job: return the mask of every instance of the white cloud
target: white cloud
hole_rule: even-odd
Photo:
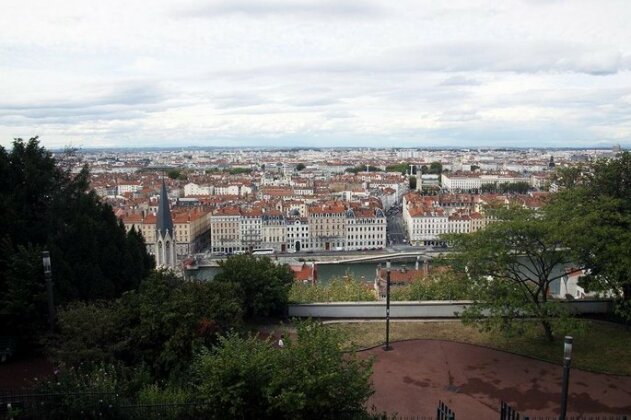
[[[631,144],[631,29],[628,20],[631,4],[624,0],[576,1],[489,0],[436,2],[428,0],[373,1],[251,0],[166,1],[116,0],[96,3],[68,0],[54,4],[40,0],[25,0],[4,8],[0,18],[0,144],[8,144],[13,137],[40,134],[44,145],[160,145],[184,142],[213,145],[300,142],[323,145],[356,144],[387,144],[418,145],[498,143],[530,145],[570,141],[585,143],[613,139]]]

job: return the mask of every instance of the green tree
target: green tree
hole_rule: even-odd
[[[564,267],[572,261],[570,253],[563,245],[559,237],[559,233],[553,224],[532,210],[514,207],[509,209],[499,209],[494,211],[494,216],[500,220],[475,233],[447,235],[443,238],[453,245],[454,255],[454,266],[462,273],[468,275],[475,286],[477,299],[474,305],[464,313],[467,320],[475,322],[487,330],[497,326],[509,331],[514,325],[512,321],[516,318],[527,316],[536,319],[542,327],[547,340],[553,341],[553,325],[562,313],[561,306],[548,298],[552,282],[565,274]],[[557,276],[559,270],[563,273]]]
[[[53,356],[71,366],[89,362],[118,362],[130,367],[144,367],[153,380],[170,378],[175,379],[183,377],[188,368],[196,348],[214,343],[217,335],[239,325],[242,315],[242,303],[238,286],[228,283],[185,281],[170,272],[157,271],[142,282],[139,290],[128,292],[115,302],[76,303],[68,306],[59,312],[59,332],[55,342]]]
[[[358,359],[353,353],[348,354],[341,350],[341,337],[334,331],[316,323],[303,323],[298,325],[296,338],[287,338],[285,348],[281,349],[274,348],[271,343],[256,337],[243,338],[233,334],[221,339],[219,344],[210,351],[202,352],[194,365],[196,373],[197,391],[201,397],[208,401],[213,410],[207,415],[211,418],[284,418],[319,418],[330,419],[357,416],[365,413],[364,403],[373,392],[370,379],[372,369],[370,361]]]
[[[171,169],[167,171],[167,175],[169,178],[173,180],[180,179],[182,172],[178,169]]]
[[[565,246],[571,249],[577,262],[589,268],[589,274],[583,280],[583,284],[590,290],[614,292],[620,299],[616,310],[628,320],[631,320],[631,246],[631,153],[625,151],[612,159],[602,159],[562,177],[564,189],[553,197],[552,201],[546,208],[546,217],[558,226]]]
[[[229,170],[229,174],[232,175],[249,174],[253,171],[252,170],[251,168],[242,168],[236,167],[238,168],[232,168]]]
[[[404,163],[406,162],[402,163],[386,166],[386,172],[398,172],[402,174],[403,175],[407,173],[410,167],[410,163]]]
[[[260,257],[249,255],[236,255],[220,262],[220,272],[215,276],[214,281],[234,283],[239,285],[243,293],[245,313],[248,317],[265,316],[282,313],[288,301],[288,293],[294,281],[294,273],[287,264],[275,264],[269,257]]]
[[[359,165],[355,167],[350,167],[345,169],[345,172],[352,173],[356,175],[360,172],[365,172],[366,170],[367,169],[371,172],[379,172],[382,170],[381,169],[371,165],[368,166],[368,168],[365,165]]]
[[[305,169],[306,167],[303,163],[299,163],[296,165],[296,169],[297,171],[301,171]]]
[[[443,172],[442,163],[438,162],[432,162],[430,165],[428,174],[435,174],[439,175]]]
[[[59,166],[51,154],[40,146],[37,137],[26,141],[16,138],[10,151],[0,148],[0,299],[10,310],[0,311],[0,335],[15,335],[15,326],[20,325],[27,319],[45,319],[45,308],[28,300],[18,300],[20,295],[10,283],[20,277],[21,287],[33,290],[42,288],[43,279],[40,250],[50,250],[55,288],[55,303],[60,304],[78,299],[85,300],[116,297],[125,291],[135,288],[152,267],[144,245],[135,234],[127,235],[123,226],[115,216],[110,206],[103,203],[89,187],[89,173],[86,166],[76,176]],[[20,329],[20,336],[29,343],[35,340],[34,334],[29,339],[24,333],[29,331],[33,334],[42,329],[43,323],[36,323]],[[43,311],[33,318],[19,316],[19,307],[26,313]],[[23,265],[21,274],[16,271],[13,261],[20,261]]]
[[[417,178],[414,176],[410,176],[409,179],[409,187],[411,190],[415,190],[417,187]]]

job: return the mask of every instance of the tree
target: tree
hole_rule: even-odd
[[[589,268],[589,273],[581,282],[590,290],[613,292],[620,298],[617,307],[618,313],[631,321],[631,256],[628,251],[631,247],[631,153],[623,152],[614,158],[598,160],[590,165],[571,172],[561,170],[557,178],[563,181],[564,190],[553,196],[552,202],[546,207],[546,215],[553,223],[557,224],[565,246],[571,249],[576,261]]]
[[[414,176],[410,176],[409,179],[409,186],[410,190],[415,190],[417,187],[417,178]]]
[[[245,313],[248,317],[265,316],[282,313],[288,301],[289,290],[294,280],[294,273],[287,264],[279,265],[275,264],[270,258],[247,255],[236,255],[220,262],[220,272],[215,276],[214,281],[234,283],[239,285],[243,293]]]
[[[180,178],[182,174],[180,170],[178,169],[171,169],[167,171],[167,176],[171,179],[173,180],[180,179]]]
[[[429,169],[429,173],[431,174],[435,174],[439,175],[443,172],[442,163],[438,162],[432,162],[430,165]]]
[[[454,266],[461,272],[467,274],[475,286],[475,292],[478,296],[473,306],[464,313],[466,319],[477,323],[487,330],[496,327],[509,331],[514,327],[514,318],[528,317],[533,318],[539,322],[547,339],[553,341],[553,324],[563,313],[558,303],[548,300],[551,283],[565,275],[564,267],[572,262],[571,254],[563,245],[555,226],[532,210],[515,207],[507,209],[497,209],[493,213],[499,220],[482,230],[469,234],[447,235],[443,238],[453,245],[454,252]]]
[[[194,364],[198,395],[208,401],[213,412],[207,414],[209,418],[303,418],[317,418],[330,419],[359,416],[366,413],[364,404],[373,391],[370,379],[372,369],[370,361],[358,359],[353,353],[346,353],[341,350],[341,338],[336,332],[319,324],[304,323],[297,325],[297,337],[287,338],[285,347],[281,350],[273,347],[271,343],[256,337],[243,338],[235,334],[226,336],[210,351],[203,351]]]
[[[359,173],[359,172],[363,172],[367,170],[370,172],[379,172],[382,170],[381,169],[374,166],[370,165],[368,167],[360,165],[359,166],[346,168],[345,172],[356,174],[355,175]]]
[[[406,162],[402,163],[386,166],[386,172],[398,172],[402,174],[403,175],[407,173],[410,167],[410,163],[404,163]]]
[[[89,187],[89,173],[86,166],[76,176],[57,165],[54,157],[39,144],[37,136],[26,142],[16,138],[10,151],[0,148],[0,299],[10,310],[0,311],[0,335],[15,335],[14,326],[23,325],[24,319],[45,319],[46,309],[29,301],[20,300],[10,284],[20,278],[21,287],[33,290],[43,288],[43,272],[40,252],[45,249],[50,251],[55,289],[55,304],[61,304],[78,299],[86,300],[115,297],[136,287],[153,266],[143,243],[135,233],[128,234],[109,206],[101,202],[99,198]],[[21,333],[29,331],[33,334],[42,327],[41,322],[20,329],[19,335],[28,342],[34,342],[35,334],[29,338]],[[20,317],[18,307],[26,313],[33,311],[44,311],[34,318]],[[19,272],[11,266],[15,260],[24,265]]]
[[[195,349],[202,345],[213,345],[217,336],[239,325],[242,317],[242,302],[238,286],[228,283],[184,281],[171,272],[157,271],[143,281],[137,291],[128,292],[116,301],[87,303],[79,302],[67,306],[59,312],[59,332],[54,343],[53,352],[55,358],[75,367],[81,363],[118,362],[130,367],[144,366],[153,380],[182,377],[190,365]]]
[[[306,167],[303,163],[299,163],[296,165],[296,169],[297,171],[301,171],[305,169]]]

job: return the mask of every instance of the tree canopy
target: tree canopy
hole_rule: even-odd
[[[239,285],[243,293],[245,313],[248,317],[267,316],[281,313],[288,301],[289,290],[294,280],[294,273],[287,264],[280,265],[276,264],[268,257],[260,257],[249,255],[236,255],[220,262],[220,272],[214,277],[214,281],[234,283]]]
[[[75,177],[57,165],[54,156],[39,145],[37,137],[26,141],[16,138],[10,151],[0,147],[0,307],[0,334],[17,336],[30,341],[34,333],[42,329],[46,318],[44,276],[41,255],[42,250],[50,250],[56,304],[79,299],[84,300],[115,297],[127,290],[134,289],[153,267],[153,259],[147,254],[142,236],[134,231],[128,233],[107,204],[102,203],[95,193],[89,189],[89,174],[86,166]]]
[[[631,153],[624,152],[611,159],[601,159],[588,166],[572,171],[561,169],[557,177],[565,188],[553,196],[551,203],[546,208],[546,215],[560,230],[564,245],[572,250],[574,258],[589,269],[589,275],[583,279],[583,284],[590,290],[610,291],[620,297],[619,313],[631,321],[631,231]]]
[[[347,354],[341,350],[341,337],[333,330],[314,323],[298,324],[296,337],[287,337],[284,349],[274,348],[269,341],[264,341],[257,337],[241,337],[233,334],[220,339],[220,343],[211,350],[201,353],[195,364],[198,395],[208,401],[214,410],[208,414],[209,418],[315,418],[330,419],[360,416],[366,413],[364,404],[373,391],[370,379],[372,370],[370,361],[358,359],[354,354]]]
[[[465,311],[465,319],[477,322],[487,330],[497,326],[510,331],[512,319],[526,316],[539,321],[547,339],[553,340],[553,325],[561,314],[559,305],[549,301],[549,294],[552,282],[565,274],[564,268],[572,262],[570,251],[563,247],[558,232],[549,221],[539,216],[535,211],[518,207],[497,209],[493,212],[498,221],[475,233],[447,235],[443,237],[453,245],[455,266],[461,273],[465,273],[475,285],[477,300],[473,306]]]
[[[70,304],[59,312],[59,333],[53,345],[53,357],[71,366],[77,366],[82,363],[119,363],[132,367],[143,366],[153,380],[158,380],[181,377],[188,369],[196,347],[213,344],[217,336],[239,325],[242,317],[241,296],[238,286],[229,283],[184,281],[171,272],[157,271],[142,282],[138,290],[126,293],[115,301],[90,303],[78,302]]]

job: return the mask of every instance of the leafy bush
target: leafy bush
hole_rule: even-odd
[[[350,278],[345,279],[336,277],[326,284],[318,284],[314,285],[308,284],[294,283],[291,288],[289,294],[289,301],[297,303],[332,302],[375,301],[376,297],[374,292],[366,283]]]
[[[463,275],[450,271],[437,272],[425,278],[415,280],[409,285],[393,287],[391,291],[391,299],[397,301],[412,301],[435,300],[464,300],[473,298],[473,289],[470,281]]]
[[[285,347],[281,349],[274,347],[270,341],[264,341],[252,336],[244,338],[234,334],[222,338],[212,350],[202,351],[194,365],[196,371],[197,391],[209,404],[212,409],[207,418],[335,418],[365,413],[364,403],[373,392],[370,377],[372,372],[371,361],[357,359],[354,354],[347,354],[341,351],[341,337],[334,331],[314,323],[303,323],[298,325],[296,338],[287,338]]]

